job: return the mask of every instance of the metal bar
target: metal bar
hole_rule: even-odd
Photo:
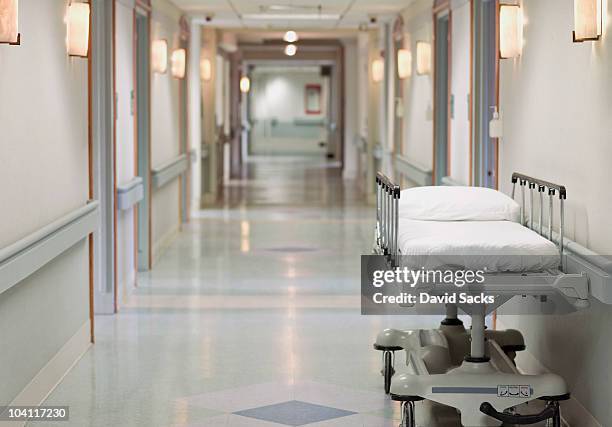
[[[534,230],[533,215],[534,211],[533,194],[533,189],[535,188],[535,184],[531,183],[529,185],[529,201],[530,199],[529,206],[530,211],[529,214],[529,227]]]
[[[545,188],[543,186],[539,186],[538,188],[540,201],[539,206],[540,211],[539,214],[539,234],[542,235],[543,229],[543,223],[544,203],[544,192]]]
[[[549,240],[552,240],[553,224],[553,199],[554,191],[553,189],[549,189],[549,203],[548,222],[549,220],[548,227],[548,236]]]
[[[525,214],[525,202],[526,204],[525,195],[525,181],[521,180],[520,184],[521,188],[521,224],[525,226],[525,219],[526,215]]]
[[[513,180],[513,181],[512,191],[511,196],[513,200],[515,198],[516,186],[516,181]]]
[[[564,237],[564,200],[562,197],[560,200],[560,215],[559,236],[559,249],[561,257],[561,263],[562,263],[561,267],[563,267],[563,261],[564,241],[563,243]]]
[[[518,173],[513,173],[512,178],[513,183],[517,181],[517,180],[529,182],[539,185],[544,186],[548,188],[559,192],[559,197],[566,198],[566,190],[565,186],[560,185],[556,184],[543,180],[535,178],[525,175]]]
[[[381,247],[381,211],[380,213],[381,207],[381,199],[380,182],[377,176],[376,178],[376,236],[377,244]]]
[[[399,202],[401,194],[400,193],[399,188],[396,188],[395,207],[395,236],[394,234],[395,249],[396,265],[399,265],[399,255],[400,257],[399,250],[398,241],[399,219]]]

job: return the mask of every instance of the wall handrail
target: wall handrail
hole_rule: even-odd
[[[117,185],[117,207],[121,210],[127,210],[144,199],[144,191],[143,178],[137,176],[125,183]]]
[[[433,179],[432,180],[433,173],[432,169],[425,166],[405,155],[395,155],[395,169],[402,175],[409,180],[421,186],[428,186],[432,185]]]
[[[90,201],[85,205],[49,224],[44,226],[14,243],[0,250],[0,294],[8,290],[19,283],[95,231],[99,223],[99,201]]]
[[[456,180],[449,176],[446,176],[441,179],[441,181],[442,185],[447,186],[464,186],[466,185]]]
[[[188,168],[188,160],[186,154],[181,154],[175,158],[160,165],[152,169],[152,185],[154,189],[158,189],[172,181],[185,172]]]

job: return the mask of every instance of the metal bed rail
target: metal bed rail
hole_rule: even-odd
[[[519,185],[521,194],[521,203],[520,220],[522,224],[550,240],[557,243],[561,257],[563,260],[564,246],[565,208],[564,203],[567,197],[567,192],[565,186],[560,185],[518,173],[513,173],[512,178],[512,198],[515,198],[517,184]],[[555,240],[553,234],[555,212],[554,205],[554,198],[559,197],[559,221],[557,235]],[[548,218],[547,231],[544,230],[545,195],[548,195]],[[537,190],[538,196],[538,215],[537,226],[534,220],[535,209],[534,198],[534,194]],[[527,215],[526,201],[527,199],[526,193],[526,187],[529,191],[529,211]]]
[[[381,253],[387,257],[393,266],[397,265],[399,258],[398,236],[399,222],[399,211],[400,189],[399,185],[394,184],[392,180],[382,173],[378,172],[376,176],[376,212],[377,216],[376,229],[376,243]]]

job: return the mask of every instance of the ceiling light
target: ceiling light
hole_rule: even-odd
[[[297,53],[297,49],[296,45],[292,44],[290,44],[286,46],[284,51],[285,55],[289,56],[293,56]]]
[[[279,20],[291,21],[300,20],[310,20],[314,21],[323,20],[336,20],[340,19],[340,14],[321,14],[317,13],[299,14],[291,14],[285,13],[281,14],[263,13],[252,13],[242,15],[244,20],[272,20],[270,21]]]
[[[283,38],[283,40],[289,43],[294,43],[298,41],[298,36],[296,32],[292,30],[290,30],[286,32]]]

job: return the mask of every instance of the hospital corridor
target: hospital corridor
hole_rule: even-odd
[[[612,2],[603,0],[0,0],[0,427],[612,427],[612,196],[612,101]]]

